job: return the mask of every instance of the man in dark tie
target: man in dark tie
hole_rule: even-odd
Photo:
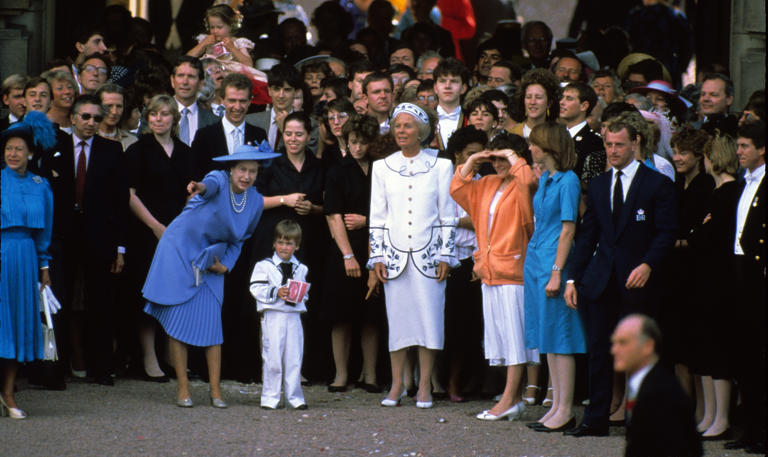
[[[590,154],[604,149],[602,138],[590,128],[587,122],[588,117],[597,103],[597,96],[593,88],[585,83],[579,82],[571,82],[563,90],[559,105],[560,109],[560,120],[564,122],[574,142],[577,156],[574,172],[581,178],[586,157]],[[588,183],[583,183],[584,187]]]
[[[742,401],[742,425],[743,433],[739,439],[724,444],[727,449],[745,448],[749,453],[765,454],[766,434],[766,334],[765,330],[766,306],[766,214],[765,155],[766,125],[764,121],[753,121],[740,126],[737,136],[737,153],[740,165],[746,170],[743,178],[739,182],[738,200],[736,204],[733,266],[737,283],[732,286],[736,294],[731,304],[734,308],[728,312],[735,316],[738,339],[734,346],[739,349],[734,355],[735,378]]]
[[[182,142],[191,146],[197,130],[220,121],[218,117],[209,110],[201,107],[197,103],[197,94],[204,78],[204,72],[201,61],[196,58],[184,55],[178,59],[170,78],[175,98],[178,104],[178,109],[181,116],[179,123],[179,137]]]
[[[251,100],[252,81],[246,76],[238,73],[233,73],[226,76],[221,84],[220,91],[222,95],[225,112],[223,117],[220,121],[199,129],[192,144],[192,152],[195,158],[196,166],[196,181],[202,180],[205,174],[214,169],[213,157],[232,154],[237,147],[243,144],[251,144],[256,145],[267,138],[264,129],[246,123],[245,119]]]
[[[608,129],[604,141],[608,161],[613,168],[590,181],[586,197],[586,210],[576,240],[572,266],[565,290],[565,300],[568,305],[581,311],[587,335],[589,358],[589,379],[590,405],[586,408],[581,424],[564,433],[573,436],[604,436],[608,434],[609,411],[611,398],[613,373],[610,352],[610,336],[620,317],[637,312],[654,317],[658,288],[655,271],[659,268],[673,245],[677,226],[677,213],[675,192],[672,181],[634,160],[640,139],[633,125],[616,121]]]
[[[43,156],[44,166],[54,194],[54,219],[51,252],[53,262],[51,273],[54,292],[61,301],[73,334],[71,339],[75,362],[85,353],[87,371],[93,381],[103,385],[113,385],[112,377],[113,314],[115,305],[112,285],[113,275],[121,272],[124,264],[125,228],[128,215],[128,187],[123,173],[121,144],[94,135],[104,117],[99,99],[91,95],[83,95],[74,100],[72,116],[73,134],[56,152]]]
[[[614,357],[614,371],[624,372],[628,375],[627,427],[625,457],[696,457],[702,455],[701,439],[696,429],[693,403],[683,390],[676,376],[658,362],[662,339],[659,327],[653,319],[641,314],[632,314],[621,320],[613,334],[611,352]]]

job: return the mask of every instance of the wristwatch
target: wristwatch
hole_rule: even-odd
[[[285,201],[284,197],[282,196],[280,196],[280,204],[283,205],[284,205]]]
[[[350,253],[351,254],[347,254],[343,256],[344,261],[345,260],[348,260],[354,258],[354,254]]]
[[[561,271],[561,268],[559,267],[555,264],[553,264],[552,269],[552,271]]]

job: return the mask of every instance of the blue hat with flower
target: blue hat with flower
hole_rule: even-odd
[[[217,157],[213,158],[214,161],[221,162],[257,161],[262,162],[262,166],[268,166],[270,161],[275,158],[280,156],[282,154],[275,153],[266,140],[264,140],[256,147],[249,144],[245,144],[238,146],[232,154]]]

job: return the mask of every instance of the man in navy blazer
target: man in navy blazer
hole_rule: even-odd
[[[245,123],[245,119],[251,100],[252,82],[247,76],[237,73],[231,73],[224,78],[219,89],[221,93],[225,110],[224,117],[216,123],[199,129],[192,143],[192,151],[195,161],[195,180],[200,181],[210,171],[214,169],[213,157],[232,154],[237,146],[250,143],[256,145],[267,138],[266,131],[259,127]]]
[[[581,311],[587,335],[589,358],[589,381],[590,403],[586,409],[581,424],[564,433],[573,436],[603,436],[608,434],[609,412],[611,399],[613,370],[609,351],[611,333],[621,317],[637,312],[652,316],[656,316],[657,279],[653,272],[659,268],[673,245],[677,226],[676,194],[672,181],[634,159],[641,139],[633,126],[622,122],[613,122],[608,130],[604,142],[608,161],[613,169],[591,180],[587,189],[586,204],[587,208],[577,235],[572,266],[565,290],[565,300],[568,305]]]
[[[65,314],[72,318],[72,301],[81,289],[85,308],[86,329],[85,334],[86,363],[89,374],[94,381],[106,385],[112,385],[112,349],[114,301],[112,275],[121,272],[124,264],[125,228],[127,224],[129,195],[122,162],[123,154],[121,144],[95,135],[103,114],[99,99],[91,95],[82,95],[75,100],[72,113],[73,135],[69,135],[51,152],[44,156],[42,168],[51,185],[54,196],[54,220],[51,246],[52,264],[51,273],[54,292],[61,300]],[[84,171],[84,181],[77,178]]]

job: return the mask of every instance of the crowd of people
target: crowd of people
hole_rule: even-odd
[[[661,1],[648,1],[627,12],[625,29],[614,25],[600,32],[610,45],[597,46],[594,36],[556,42],[546,22],[500,23],[495,33],[482,39],[474,62],[459,58],[467,27],[475,28],[469,2],[412,1],[402,12],[387,0],[373,0],[363,11],[356,2],[325,1],[309,16],[293,1],[217,1],[199,14],[200,31],[173,27],[170,34],[153,36],[153,24],[113,5],[104,13],[119,30],[84,25],[77,33],[71,58],[53,60],[40,75],[9,75],[2,81],[2,100],[9,114],[0,120],[2,152],[2,291],[0,295],[0,354],[3,378],[0,410],[19,420],[27,415],[16,403],[14,389],[19,366],[33,384],[62,391],[73,377],[111,386],[124,375],[161,383],[176,378],[178,407],[193,407],[189,377],[209,381],[211,406],[227,408],[219,386],[222,376],[246,383],[263,380],[261,406],[307,407],[301,384],[326,383],[331,393],[357,387],[372,393],[387,392],[381,406],[397,406],[411,396],[418,408],[431,408],[436,398],[459,402],[501,392],[478,420],[520,419],[527,406],[541,402],[550,409],[529,428],[575,436],[607,436],[611,426],[628,426],[627,455],[701,455],[701,440],[727,440],[726,449],[765,450],[765,102],[763,89],[755,92],[739,113],[733,107],[735,89],[724,65],[698,69],[694,83],[683,87],[681,77],[691,57],[691,32],[683,13]],[[39,288],[49,285],[62,306],[54,321],[59,361],[32,364],[43,357]],[[664,46],[644,35],[651,24],[669,37]],[[572,407],[584,399],[584,416],[577,421]],[[652,409],[678,408],[663,421]],[[379,358],[385,340],[389,361]],[[651,390],[651,382],[672,388]]]

